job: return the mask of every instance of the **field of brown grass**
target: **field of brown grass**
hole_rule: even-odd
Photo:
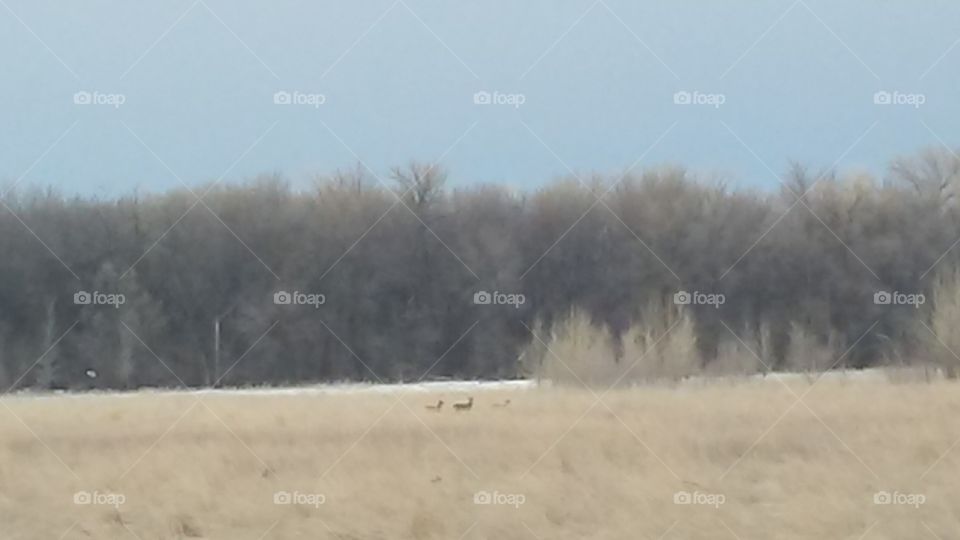
[[[549,388],[476,392],[473,410],[455,412],[449,405],[466,397],[458,394],[215,395],[175,394],[43,399],[16,397],[0,398],[0,539],[142,539],[206,538],[240,540],[311,538],[354,539],[684,539],[959,538],[960,518],[960,385],[947,382],[893,384],[885,381],[832,379],[813,384],[801,379],[782,384],[769,377],[764,381],[621,389],[599,396],[587,390]],[[424,408],[442,397],[447,403],[439,414]]]

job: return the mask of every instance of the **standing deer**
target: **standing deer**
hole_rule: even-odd
[[[444,403],[445,402],[441,399],[434,405],[426,405],[425,408],[432,411],[439,412],[441,409]]]
[[[467,402],[454,403],[453,406],[455,410],[460,411],[471,410],[473,403],[473,398],[469,396]]]

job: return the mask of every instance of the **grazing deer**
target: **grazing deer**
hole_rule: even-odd
[[[455,403],[453,405],[454,409],[458,411],[471,410],[473,403],[473,398],[469,397],[467,402]]]
[[[507,399],[500,403],[495,403],[494,402],[493,407],[501,408],[506,407],[510,405],[511,401],[510,399]]]
[[[439,412],[441,409],[444,403],[445,402],[441,399],[434,405],[427,405],[424,407],[428,410]]]

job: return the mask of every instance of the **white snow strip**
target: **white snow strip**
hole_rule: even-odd
[[[143,389],[135,391],[44,392],[25,391],[0,397],[8,399],[42,399],[63,398],[76,399],[141,397],[147,395],[156,396],[286,396],[335,395],[371,393],[375,394],[410,393],[478,393],[488,391],[512,391],[537,388],[537,382],[533,380],[468,381],[450,380],[415,383],[383,384],[377,383],[337,383],[295,387],[279,387],[171,389]],[[698,387],[726,381],[760,383],[775,383],[778,378],[782,381],[815,381],[821,374],[809,373],[772,372],[765,375],[758,374],[747,377],[692,377],[680,383],[679,387]],[[884,381],[888,379],[883,369],[832,371],[823,374],[824,380],[875,381]],[[550,382],[543,382],[547,387]]]
[[[418,383],[385,384],[375,383],[339,383],[297,387],[280,387],[171,389],[143,389],[136,391],[45,392],[22,392],[3,397],[26,399],[40,399],[63,398],[79,399],[96,398],[118,398],[141,397],[147,395],[158,396],[290,396],[326,395],[367,393],[390,394],[399,392],[410,393],[463,393],[508,390],[522,390],[535,387],[537,382],[529,380],[504,380],[502,381],[434,381]]]

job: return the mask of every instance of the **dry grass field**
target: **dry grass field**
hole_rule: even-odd
[[[787,387],[768,377],[762,381],[613,390],[598,403],[591,391],[551,388],[476,392],[472,411],[454,411],[449,405],[467,396],[452,394],[241,395],[147,394],[128,397],[2,398],[0,409],[0,539],[142,539],[207,538],[239,540],[314,538],[351,539],[560,539],[691,538],[768,539],[817,538],[883,539],[960,538],[960,385],[945,382],[897,384],[870,380],[792,380]],[[440,413],[424,408],[438,399],[447,401]]]

